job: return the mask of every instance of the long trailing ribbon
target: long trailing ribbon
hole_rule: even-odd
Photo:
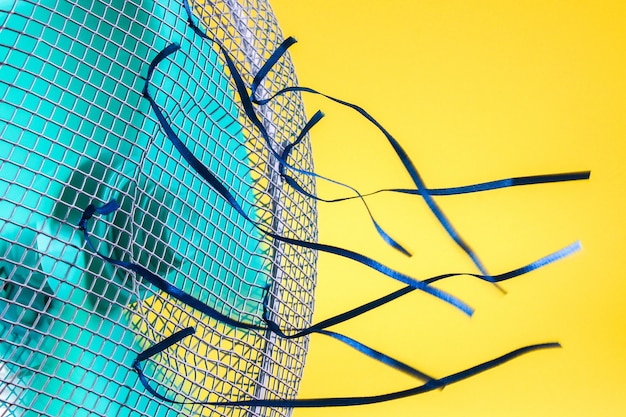
[[[414,396],[445,387],[476,375],[501,365],[524,354],[537,350],[562,347],[559,343],[553,342],[530,345],[515,350],[496,358],[479,364],[475,366],[442,378],[435,379],[426,376],[427,380],[424,384],[406,390],[371,396],[357,396],[302,399],[257,399],[233,401],[180,401],[169,398],[161,394],[151,386],[142,369],[141,363],[194,333],[194,328],[187,328],[173,334],[139,355],[133,364],[133,368],[138,374],[142,384],[148,392],[163,401],[175,404],[180,404],[235,407],[259,407],[313,408],[328,407],[340,407],[372,404],[385,402]],[[413,371],[406,370],[409,374]]]
[[[340,314],[313,325],[306,329],[303,329],[289,335],[284,333],[279,328],[275,327],[271,329],[284,338],[295,338],[302,337],[307,335],[344,322],[368,312],[415,291],[415,287],[407,286],[382,297]],[[495,282],[502,282],[517,277],[548,265],[581,250],[581,244],[577,241],[555,252],[524,266],[508,272],[496,275],[492,277]],[[426,279],[421,281],[429,285],[441,280],[459,276],[471,276],[486,281],[490,281],[487,276],[471,273],[448,273]],[[268,296],[265,297],[265,311],[267,311]],[[264,315],[264,318],[270,328],[272,325]]]
[[[353,260],[380,272],[392,278],[421,290],[451,304],[468,315],[473,314],[473,309],[462,301],[441,290],[428,286],[412,277],[394,270],[371,258],[357,252],[335,246],[286,237],[275,233],[267,229],[248,215],[228,189],[185,145],[175,132],[151,94],[149,88],[151,78],[158,64],[180,48],[180,44],[172,43],[158,53],[149,66],[143,90],[143,95],[149,102],[167,137],[189,165],[245,219],[250,222],[260,231],[267,236],[282,242],[298,246],[329,253]],[[234,70],[236,69],[235,64],[229,58]]]
[[[221,322],[234,327],[245,329],[263,329],[263,326],[256,325],[235,320],[221,313],[200,300],[190,295],[141,265],[131,262],[115,259],[99,252],[93,244],[87,226],[87,222],[92,218],[94,214],[106,215],[112,213],[118,209],[119,205],[116,200],[112,200],[100,207],[96,207],[91,203],[84,211],[79,222],[79,228],[82,232],[86,243],[91,250],[106,261],[114,265],[135,273],[157,288],[183,303],[204,314]]]
[[[442,188],[429,188],[428,193],[433,196],[449,196],[488,191],[519,186],[585,180],[590,179],[590,171],[573,172],[515,177],[462,186]],[[332,199],[326,199],[310,193],[302,188],[294,179],[285,173],[285,168],[287,167],[301,173],[313,175],[335,183],[337,182],[307,171],[296,169],[286,162],[291,151],[299,144],[314,125],[325,115],[319,109],[305,126],[294,142],[287,144],[281,154],[279,172],[289,185],[301,193],[316,200],[324,202],[338,202],[358,198],[362,198],[385,192],[392,192],[416,195],[421,195],[422,190],[416,189],[392,188],[378,190],[364,194],[350,186],[338,183],[355,191],[358,195]]]
[[[491,181],[470,185],[445,188],[432,188],[428,190],[431,195],[436,196],[447,196],[480,192],[512,187],[530,185],[571,181],[586,180],[590,178],[590,171],[581,171],[579,172],[573,172],[554,174],[549,174],[530,176],[515,177]],[[387,189],[374,192],[394,192],[419,195],[421,190],[412,189]]]
[[[434,196],[451,196],[488,191],[519,186],[543,184],[570,181],[586,180],[590,178],[590,171],[582,171],[577,172],[554,174],[549,174],[530,176],[515,177],[462,186],[439,188],[429,188],[429,193]],[[361,194],[362,197],[367,197],[382,193],[392,192],[397,193],[415,195],[420,195],[421,191],[416,189],[398,188],[387,188]],[[345,201],[357,198],[357,196],[348,196],[332,199],[325,199],[318,197],[315,199],[325,202],[331,203]],[[298,187],[297,183],[294,188]]]
[[[255,76],[252,86],[252,101],[257,104],[263,105],[268,103],[278,96],[291,92],[305,92],[322,96],[332,101],[352,109],[357,112],[381,131],[396,153],[426,204],[442,226],[453,240],[469,257],[483,275],[489,276],[488,272],[476,253],[465,241],[456,230],[433,198],[409,156],[396,139],[372,116],[362,107],[320,92],[311,88],[298,86],[286,87],[273,94],[270,98],[261,100],[255,98],[256,89],[270,70],[296,41],[293,37],[289,37],[282,43],[270,57],[267,62]],[[186,5],[186,9],[189,14],[190,10]]]
[[[237,328],[251,330],[271,330],[281,337],[292,339],[296,337],[302,337],[311,333],[318,333],[332,337],[369,356],[399,370],[424,379],[430,379],[426,374],[398,361],[355,340],[337,333],[324,330],[326,328],[339,322],[348,320],[347,316],[335,318],[334,323],[328,320],[315,326],[302,330],[296,335],[286,335],[274,321],[269,318],[268,308],[269,288],[266,288],[266,294],[263,305],[263,319],[267,326],[262,326],[235,320],[221,313],[201,300],[187,293],[140,265],[130,262],[115,259],[99,252],[93,243],[87,226],[94,214],[105,215],[112,213],[118,209],[119,205],[114,199],[99,208],[91,204],[84,210],[79,223],[79,228],[83,233],[87,246],[96,254],[107,262],[135,273],[162,291],[186,305],[224,324]],[[172,342],[163,341],[158,343],[144,352],[140,357],[155,355],[180,340],[174,337],[166,339]],[[369,308],[365,305],[359,314],[353,314],[352,318],[374,308],[372,303]]]
[[[385,296],[291,334],[288,334],[280,328],[278,324],[269,318],[269,291],[267,287],[263,305],[263,320],[267,326],[262,326],[235,320],[221,313],[209,305],[185,292],[142,266],[134,263],[115,259],[100,253],[92,242],[87,224],[95,214],[104,215],[111,214],[120,207],[114,199],[104,205],[97,207],[91,204],[85,209],[78,224],[89,248],[106,261],[135,273],[167,294],[196,310],[222,323],[233,327],[250,330],[269,330],[280,337],[287,339],[300,338],[314,333],[325,335],[341,342],[373,359],[395,369],[431,384],[435,381],[445,381],[446,378],[438,380],[411,366],[389,356],[347,336],[325,329],[361,315],[390,302],[415,290],[411,285]],[[138,374],[141,383],[149,392],[164,401],[178,403],[160,394],[151,386],[141,366],[142,362],[158,354],[196,332],[194,328],[186,328],[171,335],[140,353],[132,365]],[[498,282],[516,277],[547,265],[573,253],[580,249],[580,244],[576,242],[560,250],[523,267],[492,277]],[[317,400],[297,400],[293,407],[331,406],[340,405],[333,402],[323,402],[331,399],[321,399]],[[422,282],[429,285],[440,280],[462,275],[467,275],[486,280],[485,276],[468,273],[449,273],[430,278]],[[245,403],[219,403],[193,402],[197,404],[207,404],[233,406],[245,406]],[[469,370],[456,375],[463,379],[473,375]],[[371,397],[349,397],[354,401],[370,401]],[[485,370],[498,365],[489,365],[490,362],[482,365]],[[344,398],[346,405],[357,405]],[[431,389],[443,387],[451,382],[436,386]],[[279,406],[275,401],[266,405]],[[377,402],[393,399],[390,397]],[[369,402],[358,402],[358,404],[366,404]],[[381,398],[387,398],[384,394]]]
[[[263,330],[270,329],[281,337],[290,339],[303,337],[309,334],[319,332],[327,328],[354,318],[410,293],[417,289],[410,285],[353,309],[330,318],[309,327],[288,335],[274,322],[269,317],[269,293],[267,287],[263,305],[263,319],[268,327],[237,321],[224,315],[200,300],[192,296],[140,265],[112,258],[99,252],[93,243],[87,226],[94,214],[105,215],[111,214],[119,208],[118,202],[112,200],[100,207],[90,204],[84,211],[79,222],[79,228],[83,233],[86,244],[92,251],[103,259],[112,264],[138,274],[148,282],[179,301],[225,324],[242,329]],[[511,271],[490,277],[497,282],[502,282],[531,272],[555,262],[580,250],[582,245],[577,241],[559,250],[529,264]],[[469,276],[487,281],[487,276],[477,274],[460,272],[443,274],[420,281],[428,286],[438,281],[459,276]]]
[[[188,2],[185,0],[183,2],[188,18],[188,24],[197,35],[204,39],[216,44],[219,48],[229,69],[232,78],[235,84],[236,91],[240,98],[245,115],[253,124],[258,130],[265,141],[268,149],[277,160],[281,166],[285,166],[296,172],[324,180],[349,189],[354,192],[364,205],[377,231],[386,243],[405,255],[411,256],[410,252],[388,234],[378,223],[375,219],[367,203],[360,194],[358,190],[351,186],[329,178],[325,177],[313,172],[300,169],[289,164],[283,157],[283,155],[278,153],[263,123],[257,115],[254,109],[254,103],[247,89],[246,84],[229,52],[222,43],[217,40],[210,37],[197,26],[193,20],[193,15],[190,9]],[[322,113],[318,112],[307,124],[300,136],[303,137],[309,129],[323,117]],[[310,197],[317,199],[317,197],[305,191],[290,177],[287,182],[301,192]]]
[[[97,255],[116,266],[121,267],[137,274],[150,283],[174,298],[200,312],[222,323],[233,327],[250,330],[270,330],[276,332],[280,337],[293,338],[295,336],[286,336],[276,323],[268,318],[267,295],[264,304],[263,318],[267,325],[266,327],[234,320],[168,282],[140,265],[130,262],[114,259],[99,252],[91,240],[87,226],[87,222],[92,218],[94,214],[106,215],[114,212],[120,207],[114,199],[99,208],[91,204],[84,210],[79,223],[79,228],[83,232],[86,243]],[[344,343],[362,353],[387,365],[413,376],[427,381],[433,379],[426,374],[383,353],[369,347],[353,339],[335,332],[324,330],[325,327],[329,327],[331,323],[324,325],[319,325],[298,337],[300,337],[313,332],[329,336]],[[152,391],[140,365],[141,362],[161,352],[196,331],[192,328],[187,328],[172,335],[150,347],[138,355],[132,366],[139,373],[140,380],[147,390]],[[158,398],[167,399],[157,394]]]

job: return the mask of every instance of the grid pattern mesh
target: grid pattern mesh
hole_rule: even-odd
[[[269,286],[269,313],[284,330],[307,327],[312,316],[316,253],[274,241],[261,233],[225,202],[179,155],[169,142],[141,91],[150,61],[168,44],[180,42],[181,50],[157,66],[150,89],[171,126],[191,150],[225,184],[252,218],[269,230],[287,237],[313,241],[317,238],[315,203],[283,184],[269,145],[279,152],[293,142],[306,122],[299,94],[288,94],[256,109],[273,142],[268,145],[245,115],[217,46],[192,34],[181,1],[117,0],[88,1],[60,0],[38,4],[27,0],[13,0],[0,3],[0,416],[288,416],[289,409],[212,407],[161,403],[145,390],[130,367],[137,354],[181,328],[194,326],[196,333],[143,364],[153,387],[161,394],[181,402],[295,398],[303,369],[308,340],[284,340],[269,332],[235,329],[201,315],[133,275],[104,261],[87,248],[77,224],[86,205],[116,199],[121,208],[113,214],[90,221],[90,232],[99,252],[144,266],[233,319],[261,325],[264,288]],[[262,0],[190,3],[200,26],[229,50],[247,84],[283,38],[268,3]],[[291,61],[286,56],[268,76],[257,93],[261,98],[296,81]],[[301,169],[313,170],[307,139],[291,151],[288,162]],[[314,191],[313,179],[291,172],[306,189]]]

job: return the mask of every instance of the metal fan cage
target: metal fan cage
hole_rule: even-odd
[[[143,265],[233,319],[260,324],[265,287],[269,287],[269,314],[285,330],[307,327],[312,317],[317,253],[271,239],[253,227],[220,197],[175,151],[141,92],[150,61],[170,42],[180,42],[182,52],[156,69],[151,88],[173,128],[199,159],[209,167],[260,225],[276,234],[314,242],[317,238],[315,202],[282,183],[278,162],[267,146],[279,152],[296,138],[306,121],[302,101],[297,92],[283,95],[256,110],[272,140],[268,145],[244,113],[217,45],[199,38],[189,29],[182,1],[64,0],[36,3],[26,0],[3,1],[0,5],[0,416],[288,416],[290,409],[204,406],[192,402],[296,397],[307,349],[308,339],[285,340],[270,332],[232,328],[196,312],[127,271],[105,262],[86,246],[77,222],[88,203],[102,204],[114,197],[121,205],[116,213],[91,220],[90,227],[98,250],[110,256]],[[269,4],[264,1],[191,2],[199,26],[228,49],[247,85],[283,38]],[[188,404],[175,404],[157,400],[143,387],[129,366],[140,352],[188,325],[196,328],[196,334],[147,361],[146,374],[159,394]],[[297,82],[292,63],[286,55],[267,76],[257,93],[262,97]],[[312,170],[310,145],[307,139],[292,149],[288,162],[303,170]],[[312,177],[289,173],[313,193],[315,185]]]

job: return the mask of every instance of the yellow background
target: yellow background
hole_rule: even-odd
[[[430,296],[414,293],[404,299],[335,329],[441,378],[524,345],[550,341],[561,341],[563,349],[536,352],[440,391],[381,405],[295,411],[295,417],[326,416],[615,416],[626,415],[626,305],[624,192],[626,115],[626,1],[439,1],[271,0],[285,35],[294,35],[300,42],[291,49],[301,84],[362,105],[387,127],[407,150],[429,187],[446,187],[509,177],[591,169],[591,181],[512,188],[472,195],[437,198],[441,206],[493,275],[517,268],[580,239],[584,251],[548,267],[505,283],[506,296],[488,284],[462,277],[437,284],[477,308],[472,319]],[[419,197],[384,194],[368,199],[379,223],[415,253],[407,259],[381,243],[360,202],[319,205],[320,241],[355,249],[419,278],[455,271],[476,272],[472,264],[445,234]],[[320,107],[328,116],[311,132],[317,172],[353,185],[365,192],[387,187],[411,187],[411,182],[384,137],[355,114],[316,97],[304,97],[309,115]],[[299,397],[369,395],[404,389],[421,383],[373,362],[323,336],[314,336]],[[317,321],[402,286],[351,261],[320,255],[316,313]],[[345,195],[343,190],[319,182],[319,193],[325,197]]]

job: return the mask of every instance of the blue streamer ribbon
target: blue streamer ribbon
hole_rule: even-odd
[[[313,333],[325,335],[346,344],[350,347],[388,366],[426,382],[426,386],[438,380],[411,366],[389,356],[347,336],[325,329],[356,317],[390,302],[415,290],[415,287],[408,286],[378,299],[289,335],[269,318],[269,287],[264,299],[263,310],[263,318],[267,327],[235,320],[219,312],[198,299],[186,293],[140,265],[111,258],[97,251],[91,240],[86,223],[96,214],[105,215],[115,212],[120,206],[113,200],[99,208],[91,204],[84,210],[78,225],[83,232],[87,246],[106,261],[135,273],[167,294],[198,311],[226,325],[249,330],[269,330],[280,337],[288,339],[300,338]],[[162,395],[152,388],[140,364],[196,332],[193,328],[186,328],[175,333],[140,353],[133,363],[133,369],[138,373],[140,381],[147,390],[161,400],[176,403],[178,402]],[[510,279],[547,265],[573,253],[580,249],[580,242],[575,242],[567,247],[527,265],[509,272],[491,277],[498,282]],[[485,276],[468,273],[449,273],[430,278],[422,282],[429,285],[440,280],[461,275],[467,275],[486,280]],[[294,407],[302,407],[323,405],[324,401],[337,399],[319,399],[317,400],[295,400]],[[234,405],[230,403],[215,403],[193,402],[197,404]],[[372,397],[348,397],[355,401]],[[347,397],[344,405],[355,405],[358,403],[350,404]],[[330,401],[325,406],[339,405]],[[431,389],[441,388],[447,384],[435,386]],[[483,364],[487,369],[492,366]],[[242,402],[237,406],[245,406]],[[271,406],[279,406],[273,402]]]
[[[180,154],[195,171],[241,215],[260,231],[267,236],[282,242],[306,248],[325,252],[340,256],[358,262],[405,284],[411,285],[444,301],[449,303],[469,315],[473,314],[473,309],[462,301],[441,290],[425,285],[412,277],[394,270],[369,257],[353,251],[335,246],[285,237],[268,230],[262,225],[252,219],[244,210],[224,184],[185,146],[173,129],[150,93],[150,80],[158,64],[180,48],[180,44],[174,43],[169,45],[157,54],[149,66],[142,94],[149,102],[166,135]],[[229,67],[233,66],[230,71],[237,71],[234,63],[228,56]],[[236,77],[242,82],[241,77]],[[256,119],[261,126],[261,122]]]
[[[569,181],[588,180],[590,177],[590,171],[581,171],[579,172],[574,172],[529,176],[515,177],[462,186],[439,188],[429,188],[429,193],[434,196],[451,196],[488,191],[519,186],[534,185]],[[420,195],[421,191],[416,189],[398,188],[387,188],[367,193],[363,193],[361,197],[367,197],[382,193],[390,192],[414,195]],[[358,198],[355,196],[349,196],[332,199],[322,199],[317,197],[318,200],[331,203],[339,202]]]
[[[96,214],[104,215],[112,213],[119,208],[119,204],[114,200],[112,200],[103,206],[95,207],[92,203],[85,209],[79,223],[79,228],[83,233],[86,243],[91,250],[104,260],[114,265],[135,273],[157,288],[183,303],[204,314],[221,322],[234,327],[245,329],[263,329],[265,326],[260,326],[235,320],[230,317],[223,314],[175,286],[146,268],[138,264],[112,258],[99,252],[91,241],[87,226],[87,222]]]
[[[405,390],[378,395],[366,396],[337,397],[304,399],[257,399],[234,401],[180,401],[169,398],[161,394],[151,386],[141,367],[141,362],[159,353],[194,333],[194,328],[186,328],[168,337],[148,350],[141,353],[133,363],[133,368],[138,374],[141,382],[148,392],[161,400],[169,403],[178,404],[236,407],[260,407],[310,408],[354,406],[380,403],[414,396],[445,387],[469,378],[501,365],[524,354],[538,350],[562,347],[559,343],[553,342],[530,345],[515,350],[496,358],[442,378],[435,379],[422,375],[428,379],[424,384]],[[403,369],[406,365],[398,362],[398,369],[413,375],[413,368]]]
[[[87,224],[94,214],[106,215],[112,213],[120,207],[114,199],[99,208],[90,203],[84,211],[79,222],[79,228],[83,232],[87,246],[106,261],[116,266],[121,267],[137,274],[147,281],[174,298],[202,313],[227,325],[248,330],[271,330],[281,337],[292,338],[297,336],[287,336],[274,321],[269,319],[267,301],[269,297],[265,297],[263,317],[268,327],[260,326],[235,320],[221,313],[194,297],[186,293],[140,265],[125,261],[117,260],[100,253],[92,242],[88,231]],[[383,353],[369,347],[353,339],[335,332],[322,330],[331,324],[323,326],[318,325],[296,337],[300,337],[313,332],[329,336],[374,359],[417,378],[428,381],[433,378],[414,368]],[[171,401],[151,388],[141,366],[142,362],[195,333],[195,329],[189,327],[173,334],[140,353],[132,364],[133,368],[138,374],[141,382],[148,391],[162,400]]]
[[[193,15],[190,9],[188,2],[184,1],[184,5],[188,18],[188,24],[197,35],[204,39],[209,41],[218,46],[224,58],[233,80],[235,84],[235,88],[240,98],[245,115],[253,124],[258,130],[265,141],[269,150],[281,165],[301,174],[321,179],[349,189],[354,192],[364,205],[370,218],[379,234],[387,244],[407,256],[411,256],[411,253],[403,246],[389,235],[378,223],[374,218],[370,209],[358,190],[351,186],[329,178],[325,177],[313,172],[301,169],[289,164],[282,155],[277,152],[268,132],[254,109],[254,102],[248,92],[246,84],[228,50],[224,47],[222,43],[215,39],[210,37],[197,26],[193,20]],[[286,178],[289,185],[293,187],[300,192],[314,199],[318,199],[318,197],[305,191],[292,177]],[[321,113],[315,115],[311,121],[305,126],[305,130],[300,134],[301,138],[322,117]],[[289,39],[281,44],[278,50],[288,48]],[[269,65],[274,65],[271,61],[267,61],[262,69]],[[319,119],[313,121],[318,115]]]
[[[449,220],[432,197],[422,178],[406,152],[396,139],[372,116],[362,107],[306,87],[294,86],[284,88],[273,94],[270,98],[261,100],[255,97],[256,90],[269,71],[296,41],[293,37],[288,37],[276,50],[257,74],[253,82],[252,101],[256,104],[263,105],[268,103],[277,97],[289,92],[305,92],[322,96],[332,101],[354,110],[375,126],[385,136],[408,173],[420,194],[431,211],[452,239],[469,257],[483,275],[490,276],[478,256],[458,233]],[[191,13],[189,7],[185,6],[189,15]],[[202,32],[196,28],[196,33]]]
[[[516,177],[491,181],[463,186],[444,188],[432,188],[427,191],[434,196],[447,196],[480,192],[512,187],[572,181],[587,180],[590,178],[590,171],[574,172]],[[394,192],[419,195],[421,190],[412,189],[386,189],[375,192]]]
[[[417,289],[410,285],[348,311],[291,334],[287,334],[274,322],[269,317],[269,288],[266,288],[263,307],[263,319],[267,325],[267,327],[237,321],[220,313],[200,300],[193,297],[140,265],[125,261],[117,260],[100,253],[92,242],[86,223],[92,218],[94,214],[105,215],[112,213],[120,207],[115,200],[111,201],[101,207],[97,207],[91,204],[86,208],[79,222],[79,228],[83,233],[87,246],[100,257],[110,263],[136,273],[150,283],[166,293],[187,305],[225,324],[239,328],[255,330],[271,330],[281,337],[290,339],[303,337],[312,333],[317,333],[327,328],[354,318],[410,293]],[[541,258],[529,264],[511,271],[489,277],[498,283],[529,273],[573,254],[581,249],[581,244],[577,241],[555,252]],[[459,276],[469,276],[489,282],[489,278],[483,275],[464,272],[466,273],[449,273],[436,276],[420,281],[427,286],[441,280]]]
[[[273,321],[269,317],[269,286],[266,290],[263,307],[263,319],[268,327],[237,321],[227,316],[168,282],[140,265],[130,262],[114,259],[99,252],[92,242],[87,226],[94,214],[104,215],[112,213],[120,207],[114,199],[106,204],[100,207],[90,204],[84,211],[79,222],[79,228],[83,233],[87,246],[95,253],[107,262],[135,273],[167,294],[196,310],[224,324],[241,329],[254,330],[269,330],[281,337],[291,339],[305,336],[311,333],[323,334],[336,339],[365,354],[392,367],[420,378],[427,380],[431,379],[426,374],[344,335],[324,330],[326,328],[339,322],[329,320],[301,331],[294,335],[288,335]],[[181,333],[177,333],[154,345],[139,355],[133,366],[136,371],[140,374],[142,383],[148,388],[145,376],[142,372],[139,363],[148,358],[155,355],[194,332],[188,328]],[[362,314],[375,307],[365,308],[358,314]],[[342,321],[347,321],[344,317]]]
[[[305,329],[300,330],[290,335],[284,333],[278,328],[274,326],[272,330],[284,338],[295,338],[302,337],[307,335],[347,321],[366,313],[415,291],[415,287],[407,286],[350,310],[330,318],[324,320]],[[577,241],[559,250],[529,264],[508,272],[492,276],[491,278],[496,282],[501,282],[526,274],[555,262],[573,254],[581,249],[581,244]],[[482,275],[470,273],[448,273],[426,279],[421,281],[429,285],[438,281],[454,277],[465,276],[469,276],[490,282],[489,278]],[[269,298],[266,294],[265,302],[265,312],[268,308]],[[264,319],[268,323],[268,327],[272,327],[267,316],[264,315]]]

